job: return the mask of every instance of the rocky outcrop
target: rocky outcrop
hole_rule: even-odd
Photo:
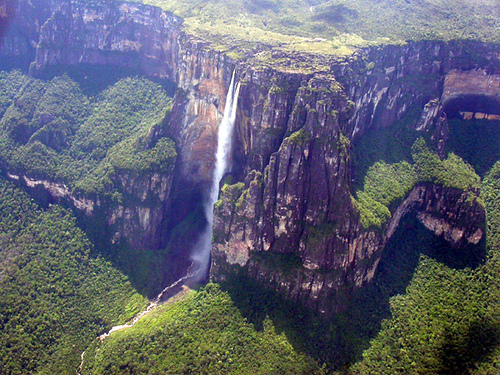
[[[147,75],[175,80],[181,20],[170,12],[165,12],[158,8],[135,3],[121,2],[88,2],[70,1],[60,3],[40,29],[40,34],[37,46],[35,61],[30,68],[36,72],[53,65],[66,65],[87,64],[125,67],[137,69]]]
[[[174,172],[163,174],[138,174],[122,171],[115,176],[114,182],[125,198],[124,202],[112,206],[105,212],[113,241],[128,240],[132,246],[170,246],[177,260],[187,268],[186,258],[197,234],[180,228],[173,243],[174,233],[182,223],[202,222],[201,204],[209,188],[213,169],[217,127],[222,117],[227,90],[234,69],[242,85],[238,105],[231,185],[225,186],[215,210],[212,276],[219,281],[239,270],[295,299],[326,313],[337,311],[352,288],[361,286],[373,278],[384,246],[405,213],[414,211],[425,225],[457,246],[478,241],[482,236],[483,211],[475,198],[478,192],[465,192],[424,185],[417,186],[400,206],[391,209],[392,218],[381,228],[364,228],[351,195],[353,144],[368,131],[388,127],[413,112],[417,113],[411,128],[431,135],[443,153],[447,134],[446,109],[442,97],[446,75],[461,70],[483,69],[490,76],[500,74],[500,54],[495,46],[470,42],[450,43],[426,42],[366,49],[334,63],[327,69],[313,73],[278,69],[262,65],[255,66],[245,61],[236,62],[211,48],[206,42],[181,33],[181,21],[169,13],[142,4],[119,2],[64,2],[33,0],[22,17],[16,19],[0,50],[1,57],[31,58],[33,74],[55,64],[72,65],[78,64],[107,65],[138,69],[147,75],[170,79],[177,83],[173,110],[162,126],[154,130],[152,137],[171,136],[176,142],[178,157]],[[168,234],[160,235],[164,221],[168,221]],[[468,52],[472,47],[479,59],[471,60]]]
[[[383,230],[367,230],[360,225],[356,212],[351,206],[337,207],[337,211],[345,216],[332,223],[323,223],[316,225],[303,225],[301,235],[295,244],[264,249],[259,242],[268,216],[260,214],[255,208],[266,204],[259,200],[259,192],[265,196],[260,175],[253,173],[254,179],[240,184],[225,187],[221,200],[216,206],[216,219],[214,230],[213,264],[212,275],[219,280],[225,280],[235,273],[245,272],[268,287],[276,289],[288,298],[299,301],[310,307],[328,315],[341,310],[352,289],[363,285],[374,277],[384,246],[391,238],[403,217],[408,214],[414,214],[425,227],[446,240],[457,250],[469,244],[477,245],[484,236],[485,211],[479,200],[479,190],[466,191],[429,184],[420,185],[414,188],[403,202],[394,210],[391,220],[385,224]],[[280,245],[284,242],[272,242],[273,246]],[[276,223],[279,232],[284,228]]]
[[[479,199],[479,190],[475,189],[468,191],[428,184],[423,184],[414,188],[394,213],[385,234],[386,241],[391,238],[403,216],[413,211],[417,213],[418,220],[428,229],[433,231],[437,236],[441,236],[455,248],[460,248],[470,244],[477,245],[484,236],[485,210]]]
[[[500,119],[500,75],[489,74],[484,70],[461,71],[453,70],[448,73],[445,78],[443,93],[441,100],[444,108],[448,116],[457,117],[470,117]]]
[[[166,216],[168,216],[166,203],[170,195],[173,176],[173,165],[170,171],[144,173],[135,171],[120,171],[113,179],[123,197],[121,204],[111,204],[107,206],[105,217],[106,216],[112,243],[127,242],[133,249],[158,249],[161,244],[163,225]]]
[[[12,180],[18,181],[29,189],[42,189],[47,195],[50,202],[66,203],[94,220],[103,220],[101,231],[106,233],[112,243],[126,243],[134,249],[156,249],[160,247],[162,236],[161,232],[167,212],[167,207],[166,203],[169,197],[173,178],[173,164],[170,169],[159,172],[142,173],[135,171],[118,171],[111,179],[117,192],[121,194],[121,199],[119,203],[115,202],[111,197],[93,196],[91,197],[76,193],[63,184],[50,181],[35,179],[28,176],[7,173],[7,177]]]
[[[245,162],[245,169],[235,167],[234,175],[244,174],[244,183],[224,187],[222,197],[215,210],[213,261],[212,275],[219,280],[224,279],[232,270],[231,265],[244,266],[247,272],[265,284],[271,284],[290,298],[300,299],[321,310],[332,310],[324,301],[356,279],[366,279],[372,271],[373,264],[353,269],[352,265],[370,255],[371,235],[357,241],[355,246],[363,249],[357,253],[350,253],[350,241],[359,231],[359,218],[352,204],[349,189],[350,172],[348,166],[350,143],[345,132],[354,108],[340,85],[332,75],[324,74],[308,75],[276,73],[271,71],[248,70],[240,94],[240,115],[238,123],[238,159]]]
[[[46,191],[54,201],[66,200],[78,210],[83,211],[86,215],[90,215],[93,213],[95,206],[99,204],[97,201],[83,197],[78,197],[72,194],[71,190],[66,185],[44,180],[39,180],[25,176],[20,176],[15,174],[7,173],[8,178],[15,181],[19,181],[27,187],[30,188],[35,189],[39,187]]]
[[[212,276],[222,281],[235,272],[244,272],[289,297],[328,314],[339,310],[353,288],[362,286],[373,278],[384,247],[405,213],[414,212],[424,225],[458,248],[470,243],[477,244],[484,235],[484,210],[477,200],[478,191],[467,192],[431,185],[418,185],[400,206],[391,209],[391,219],[380,229],[362,228],[359,214],[351,199],[351,181],[350,160],[355,142],[368,131],[388,127],[412,112],[417,113],[409,127],[432,135],[439,150],[443,151],[448,129],[441,94],[446,73],[458,67],[469,68],[472,62],[462,60],[467,51],[459,48],[452,54],[453,46],[442,43],[412,43],[406,46],[367,50],[343,63],[334,64],[328,73],[305,74],[249,69],[242,74],[243,81],[237,123],[238,135],[232,185],[225,186],[215,210]],[[492,47],[484,47],[485,64],[491,72],[498,70],[498,53]]]

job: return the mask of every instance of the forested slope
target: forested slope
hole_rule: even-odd
[[[125,276],[102,257],[97,254],[87,236],[77,225],[76,220],[70,211],[57,206],[41,208],[25,193],[2,177],[0,183],[0,220],[1,238],[0,287],[2,291],[0,298],[0,374],[13,374],[41,373],[50,374],[74,374],[79,361],[80,354],[92,339],[112,324],[130,319],[147,301],[134,290]]]

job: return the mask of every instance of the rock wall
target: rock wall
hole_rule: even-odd
[[[14,15],[11,19],[9,30],[0,45],[0,55],[5,59],[15,59],[18,63],[25,60],[31,62],[31,71],[34,75],[50,66],[59,65],[64,66],[82,64],[116,66],[136,69],[149,76],[175,80],[182,20],[169,12],[165,12],[158,8],[137,3],[120,2],[35,0],[31,1],[18,0]]]
[[[444,150],[447,132],[446,116],[441,99],[445,77],[453,68],[476,69],[479,64],[465,59],[469,45],[459,47],[446,44],[421,42],[399,47],[393,46],[362,51],[356,55],[333,65],[329,71],[309,75],[243,67],[241,76],[243,81],[237,120],[237,142],[232,184],[224,187],[215,212],[212,276],[217,280],[228,279],[234,272],[244,272],[288,296],[327,314],[340,310],[352,288],[360,287],[373,278],[384,246],[406,212],[414,212],[426,227],[441,235],[457,248],[469,243],[478,243],[484,234],[484,209],[477,201],[478,191],[467,192],[435,186],[420,185],[411,192],[400,206],[392,208],[391,219],[381,229],[364,229],[351,197],[351,161],[354,142],[369,130],[389,127],[411,111],[419,113],[412,128],[431,135],[440,150]],[[480,45],[482,66],[493,73],[500,67],[499,55],[494,46]]]
[[[210,49],[208,43],[186,35],[182,42],[176,75],[179,88],[174,99],[174,107],[164,132],[174,139],[179,149],[179,184],[188,185],[201,183],[205,185],[211,183],[212,172],[215,161],[215,156],[218,126],[223,116],[226,97],[234,65],[225,55]]]
[[[222,117],[227,89],[234,69],[242,85],[238,107],[232,174],[233,183],[224,187],[215,211],[212,278],[222,281],[234,272],[244,272],[287,295],[325,313],[337,312],[352,288],[361,286],[373,278],[384,246],[405,212],[414,211],[425,225],[458,246],[466,242],[476,243],[481,238],[484,213],[476,200],[468,198],[479,193],[447,190],[437,186],[418,186],[399,207],[393,208],[392,219],[381,229],[364,229],[351,195],[353,143],[369,130],[388,127],[414,109],[422,114],[414,125],[414,129],[430,134],[442,152],[447,132],[446,114],[441,100],[445,76],[454,69],[471,70],[480,68],[489,74],[500,74],[500,55],[497,47],[471,42],[449,43],[423,42],[367,49],[335,62],[327,70],[311,74],[281,70],[266,66],[253,66],[245,61],[236,62],[211,48],[206,42],[183,33],[180,20],[171,14],[149,6],[119,2],[18,1],[18,15],[0,49],[0,56],[30,59],[34,75],[53,64],[72,65],[82,63],[136,68],[148,75],[174,80],[178,84],[173,110],[162,126],[152,130],[152,138],[169,135],[176,141],[178,157],[174,172],[163,175],[139,175],[120,173],[115,182],[127,195],[129,204],[113,206],[106,219],[114,241],[127,238],[133,246],[171,246],[180,264],[187,267],[186,259],[202,220],[198,218],[191,232],[175,229],[193,217],[202,216],[200,206],[209,187],[213,169],[217,127]],[[167,234],[161,234],[166,220],[169,224]],[[477,59],[470,60],[472,48]]]
[[[122,204],[112,204],[107,207],[105,213],[112,243],[127,242],[133,249],[159,249],[161,245],[162,233],[165,219],[168,215],[168,208],[166,203],[170,195],[173,177],[173,166],[170,170],[147,173],[141,173],[129,171],[120,171],[113,180],[124,197]]]
[[[41,189],[45,191],[49,202],[66,203],[95,221],[104,220],[94,224],[98,226],[105,226],[105,237],[110,239],[111,243],[126,243],[134,249],[158,249],[161,244],[163,224],[168,210],[166,203],[170,195],[173,177],[173,165],[168,171],[140,173],[133,171],[118,171],[112,178],[113,185],[122,196],[120,204],[107,197],[93,196],[83,196],[72,191],[65,185],[60,183],[32,178],[28,176],[12,174],[7,172],[7,177],[12,180],[19,181],[22,185],[31,190]]]

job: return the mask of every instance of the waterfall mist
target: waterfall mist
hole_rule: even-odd
[[[213,174],[212,183],[209,195],[204,205],[204,210],[207,221],[207,225],[200,238],[191,255],[195,272],[194,281],[200,281],[205,278],[209,270],[212,239],[213,221],[213,207],[218,198],[219,192],[219,185],[223,175],[227,172],[232,148],[232,140],[233,132],[236,116],[237,105],[240,88],[240,83],[235,84],[235,71],[233,73],[226,100],[223,118],[219,126],[215,168]]]

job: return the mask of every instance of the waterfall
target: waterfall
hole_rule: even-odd
[[[216,155],[216,160],[210,192],[209,196],[204,205],[205,214],[207,221],[207,225],[194,249],[193,253],[191,257],[196,267],[196,281],[203,279],[208,271],[209,267],[212,237],[213,221],[213,207],[218,198],[219,192],[219,185],[223,176],[227,171],[232,148],[232,138],[236,115],[237,105],[240,88],[240,83],[235,84],[235,71],[233,73],[226,100],[224,114],[218,130],[218,139]]]
[[[220,181],[227,170],[232,148],[232,137],[236,114],[240,85],[239,81],[235,87],[235,73],[234,71],[232,77],[226,100],[224,114],[218,130],[218,139],[216,155],[216,161],[210,193],[207,200],[204,205],[204,209],[207,221],[207,226],[201,235],[197,245],[191,257],[193,261],[188,269],[187,274],[165,288],[161,291],[155,299],[151,301],[146,308],[127,323],[125,324],[112,327],[109,331],[99,336],[99,339],[102,343],[112,332],[130,328],[136,324],[141,318],[156,308],[162,301],[170,297],[169,293],[173,288],[177,287],[187,280],[199,281],[203,279],[208,271],[209,267],[213,224],[213,207],[218,197]],[[84,365],[85,351],[81,353],[81,362],[76,371],[77,375],[80,375]]]

